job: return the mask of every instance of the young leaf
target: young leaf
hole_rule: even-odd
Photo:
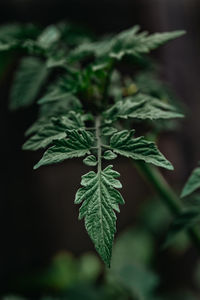
[[[105,136],[110,136],[114,134],[115,132],[116,134],[117,129],[113,127],[107,126],[106,126],[102,128],[102,134]]]
[[[103,157],[104,159],[108,160],[112,160],[116,158],[118,156],[110,150],[108,150],[104,152]]]
[[[200,166],[196,167],[198,168],[195,168],[190,176],[183,189],[181,195],[181,197],[185,197],[191,194],[196,191],[196,190],[200,188]]]
[[[46,49],[50,48],[53,44],[59,40],[61,36],[61,34],[57,27],[53,25],[46,27],[45,29],[38,38],[37,43],[39,47]]]
[[[27,57],[22,59],[21,63],[15,77],[13,87],[12,85],[10,100],[10,108],[14,110],[19,108],[28,106],[32,104],[46,79],[48,75],[48,71],[47,70],[44,62],[37,58],[31,57]]]
[[[177,112],[175,107],[163,102],[159,99],[152,97],[148,95],[140,94],[136,94],[138,95],[132,97],[128,97],[120,101],[119,101],[106,111],[104,113],[104,118],[107,119],[107,123],[113,122],[118,118],[122,118],[126,119],[129,118],[133,118],[145,120],[146,119],[154,120],[159,119],[163,119],[180,118],[184,116],[181,113]]]
[[[124,201],[121,195],[115,188],[121,188],[120,182],[116,179],[120,174],[112,169],[111,165],[106,168],[98,173],[92,172],[88,173],[82,177],[81,185],[84,186],[77,191],[75,202],[76,204],[83,203],[80,209],[79,219],[85,218],[85,225],[86,229],[94,244],[96,249],[100,255],[107,266],[109,267],[111,258],[113,240],[116,229],[116,216],[114,210],[118,209],[118,204],[123,204]]]
[[[123,156],[132,158],[134,160],[141,160],[155,165],[161,167],[171,170],[173,170],[173,166],[171,164],[161,153],[157,148],[154,142],[147,141],[144,137],[135,138],[131,138],[134,132],[134,130],[128,131],[129,130],[124,130],[114,134],[111,138],[110,142],[110,146],[113,150],[114,152]]]
[[[87,157],[82,161],[87,165],[90,166],[96,166],[97,165],[97,161],[95,156],[93,155],[91,155]]]
[[[66,139],[56,140],[54,142],[55,145],[49,148],[44,154],[42,158],[34,167],[35,170],[41,166],[59,163],[67,159],[72,158],[84,156],[87,154],[90,154],[90,150],[94,143],[94,139],[93,136],[86,131],[84,130],[79,131],[77,130],[71,130],[67,131],[67,137]]]

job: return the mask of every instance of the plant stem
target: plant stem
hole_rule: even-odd
[[[102,148],[101,141],[100,130],[101,122],[101,118],[102,117],[98,116],[97,115],[95,123],[96,133],[97,147],[97,151],[98,167],[98,173],[101,172],[102,166]]]
[[[111,76],[114,66],[114,61],[113,58],[110,62],[109,68],[108,69],[106,78],[105,83],[103,95],[102,102],[103,106],[104,106],[107,104],[108,92],[109,87],[111,78]],[[106,107],[104,107],[102,107],[104,108]]]
[[[173,215],[176,216],[180,214],[183,210],[183,207],[179,198],[166,181],[163,176],[158,169],[148,164],[141,162],[136,162],[138,163],[134,163],[134,164],[139,172],[151,185],[161,197],[161,198]],[[198,250],[200,253],[200,232],[194,227],[192,227],[188,230],[188,234],[191,240]]]

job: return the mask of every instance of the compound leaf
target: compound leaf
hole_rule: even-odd
[[[72,158],[84,156],[87,154],[90,154],[90,149],[93,145],[94,143],[94,139],[93,135],[84,130],[70,130],[68,131],[67,132],[67,137],[66,139],[56,140],[54,142],[54,146],[50,147],[44,154],[42,158],[34,167],[35,170],[41,166],[59,163],[67,159]]]
[[[123,204],[124,201],[121,195],[115,188],[121,188],[121,183],[115,178],[118,178],[120,174],[112,169],[111,165],[102,170],[97,173],[92,171],[82,176],[81,184],[83,187],[78,190],[76,196],[75,203],[78,204],[83,202],[79,213],[79,219],[85,218],[85,226],[88,233],[94,244],[96,249],[100,255],[107,266],[109,267],[111,258],[112,248],[113,241],[116,230],[116,216],[114,210],[119,211],[118,204]]]
[[[176,108],[169,104],[165,103],[158,99],[144,94],[137,94],[136,96],[124,98],[123,100],[119,101],[106,111],[104,113],[104,118],[107,119],[107,123],[115,121],[118,118],[125,118],[123,119],[131,118],[135,118],[144,120],[147,119],[154,120],[159,119],[163,119],[180,118],[184,115],[176,111]]]
[[[150,35],[146,32],[138,33],[139,29],[139,26],[134,26],[133,28],[123,31],[113,37],[105,38],[98,42],[91,42],[83,43],[73,50],[70,55],[70,60],[80,60],[86,57],[90,56],[94,56],[97,58],[109,57],[115,59],[120,60],[126,55],[130,55],[137,56],[141,53],[146,53],[164,44],[170,40],[174,39],[181,36],[186,33],[183,31],[176,31],[172,32],[160,33]]]
[[[161,167],[171,170],[173,170],[173,166],[171,164],[161,153],[156,146],[155,143],[147,140],[144,137],[132,138],[134,131],[123,130],[114,134],[111,138],[110,143],[110,145],[114,152],[123,156],[133,158],[131,159],[137,160],[141,160],[147,163],[150,163],[155,165]]]
[[[186,31],[179,31],[160,33],[153,34],[148,36],[148,32],[144,32],[137,34],[137,31],[134,31],[134,28],[125,31],[118,35],[116,39],[116,43],[115,43],[113,48],[109,55],[111,57],[119,60],[123,58],[124,55],[137,55],[141,53],[147,53],[154,49],[155,49],[171,40],[181,36],[186,33],[184,32]]]
[[[19,108],[28,106],[32,104],[41,88],[47,77],[49,72],[47,70],[44,62],[37,58],[31,57],[27,57],[22,59],[21,63],[15,77],[13,85],[11,90],[10,103],[10,108],[14,110]]]

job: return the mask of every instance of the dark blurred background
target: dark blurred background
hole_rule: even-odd
[[[86,172],[87,168],[83,166],[81,160],[68,161],[60,165],[42,168],[34,172],[32,168],[40,157],[42,153],[23,152],[20,147],[24,141],[24,132],[36,116],[36,109],[32,108],[12,113],[8,111],[8,102],[9,90],[17,60],[11,60],[0,73],[0,85],[1,107],[0,111],[1,157],[1,174],[0,239],[1,243],[0,252],[0,273],[1,283],[0,290],[4,290],[16,275],[47,264],[52,256],[60,250],[67,250],[72,252],[76,255],[93,248],[82,222],[77,221],[78,209],[73,203],[76,190],[79,186],[80,176]],[[199,131],[200,87],[200,0],[93,0],[0,0],[0,23],[19,22],[30,22],[42,25],[47,25],[62,20],[67,20],[88,27],[97,34],[120,31],[139,23],[143,29],[153,32],[183,29],[187,30],[187,35],[156,51],[154,56],[161,65],[161,76],[170,83],[178,96],[187,108],[187,118],[181,122],[181,129],[175,133],[165,134],[161,140],[160,148],[175,166],[175,172],[164,172],[169,181],[178,191],[199,159],[200,147]],[[120,160],[115,168],[121,172],[121,179],[123,186],[123,193],[126,203],[118,217],[118,232],[136,222],[138,207],[150,190],[140,178],[126,160]],[[174,261],[169,271],[163,262],[162,253],[160,259],[163,272],[169,272],[172,281],[176,276],[180,276],[183,283],[188,280],[188,273],[194,264],[196,255],[195,250],[191,250],[180,262]],[[5,64],[8,58],[5,54],[4,60]]]

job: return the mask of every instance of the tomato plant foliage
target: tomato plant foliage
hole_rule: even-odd
[[[84,220],[86,229],[94,244],[96,249],[107,266],[110,266],[114,236],[116,229],[116,213],[120,212],[119,205],[124,204],[124,200],[119,191],[122,187],[119,178],[120,174],[114,170],[113,165],[109,163],[118,156],[122,156],[170,170],[174,167],[159,150],[156,144],[143,136],[137,136],[137,132],[133,128],[133,124],[154,122],[151,126],[155,126],[162,120],[184,117],[182,113],[171,101],[165,89],[159,84],[159,90],[153,89],[153,84],[148,86],[145,78],[136,74],[129,76],[120,71],[120,65],[122,60],[139,66],[142,71],[148,62],[146,54],[169,41],[183,35],[183,31],[164,33],[148,34],[148,32],[140,32],[139,25],[112,36],[95,39],[91,34],[87,34],[82,31],[72,31],[69,24],[60,23],[46,27],[43,31],[31,25],[23,26],[17,24],[0,27],[0,51],[8,51],[12,49],[23,50],[26,54],[19,64],[11,91],[10,106],[12,110],[31,105],[36,99],[39,106],[38,120],[26,131],[27,140],[23,146],[23,150],[35,150],[43,148],[45,152],[39,162],[35,165],[34,169],[44,166],[62,162],[67,159],[81,157],[86,165],[95,169],[82,176],[81,187],[77,192],[75,199],[75,204],[81,204],[79,218]],[[106,168],[102,167],[102,161],[108,162]]]

